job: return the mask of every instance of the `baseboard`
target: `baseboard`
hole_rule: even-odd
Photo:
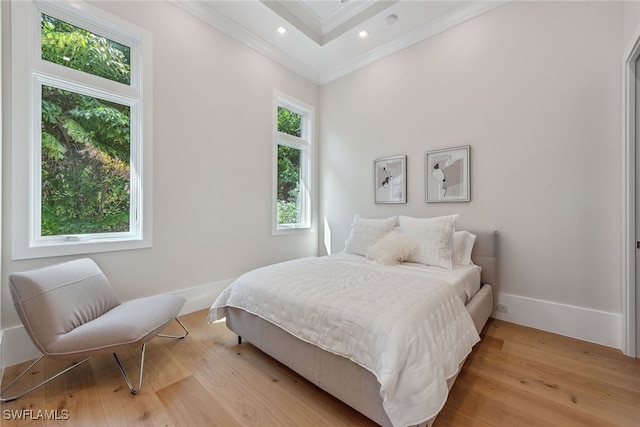
[[[217,282],[186,289],[174,292],[172,294],[183,296],[186,300],[186,302],[180,314],[182,315],[209,308],[220,293],[234,281],[234,279],[229,279]]]
[[[500,293],[498,303],[508,307],[508,313],[494,311],[491,317],[566,336],[615,348],[620,349],[622,345],[622,315],[552,302],[540,300],[508,294]]]
[[[11,366],[29,360],[39,357],[41,354],[37,348],[33,344],[23,326],[19,325],[11,328],[4,329],[3,340],[2,342],[3,346],[2,350],[3,354],[3,367]]]
[[[0,330],[0,371],[5,367],[10,366],[30,360],[39,357],[41,354],[31,341],[23,326],[21,325],[14,327]],[[234,279],[229,279],[222,281],[203,285],[174,292],[172,294],[183,296],[187,300],[180,314],[182,315],[209,308],[217,297]]]
[[[0,378],[3,378],[4,372],[4,368],[3,359],[4,361],[3,354],[3,350],[4,346],[3,345],[4,331],[0,329]]]
[[[505,304],[509,308],[507,313],[493,311],[492,317],[503,320],[615,348],[621,348],[622,342],[622,315],[518,296],[500,292],[498,304]],[[0,331],[0,368],[11,366],[37,357],[41,354],[32,343],[22,325]],[[185,297],[186,302],[180,314],[182,315],[209,308],[216,298],[234,279],[230,279],[178,291],[173,293]]]

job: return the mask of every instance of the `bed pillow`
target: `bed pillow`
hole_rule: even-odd
[[[355,214],[350,233],[345,243],[345,252],[365,256],[368,248],[374,244],[388,233],[393,230],[396,224],[396,217],[392,217],[384,219],[367,219]]]
[[[477,236],[467,231],[455,231],[452,236],[451,247],[452,245],[452,263],[455,265],[472,265],[471,256],[472,250]]]
[[[391,231],[369,248],[366,253],[366,257],[381,264],[390,265],[394,265],[410,259],[411,255],[416,251],[418,246],[416,241],[398,231]]]
[[[453,215],[430,218],[418,218],[403,216],[399,216],[399,228],[401,232],[418,242],[418,248],[408,260],[414,262],[451,269],[453,267],[451,251],[451,244],[452,236],[455,231],[455,224],[459,215]]]

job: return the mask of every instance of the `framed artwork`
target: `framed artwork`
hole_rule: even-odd
[[[374,203],[406,203],[406,156],[400,156],[390,157],[374,160]]]
[[[470,146],[463,146],[458,147],[425,152],[425,174],[426,202],[466,202],[470,201],[469,165]]]

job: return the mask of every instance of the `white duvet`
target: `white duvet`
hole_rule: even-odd
[[[298,338],[353,361],[375,374],[381,385],[380,392],[385,410],[395,427],[419,424],[435,416],[443,407],[448,395],[447,380],[456,374],[460,363],[469,353],[479,338],[473,322],[454,288],[440,277],[432,277],[420,270],[404,270],[350,257],[328,256],[298,259],[257,269],[242,275],[218,297],[211,307],[208,318],[210,322],[224,318],[227,306],[244,309],[282,328]]]

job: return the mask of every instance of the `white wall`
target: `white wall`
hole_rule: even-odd
[[[514,2],[319,88],[165,2],[95,2],[100,7],[154,32],[154,248],[146,250],[97,254],[92,256],[103,267],[122,299],[183,290],[204,285],[185,293],[197,294],[211,284],[220,284],[251,268],[284,259],[316,254],[318,234],[272,237],[270,233],[271,153],[271,106],[274,87],[318,108],[320,130],[321,218],[329,223],[332,251],[342,250],[353,214],[382,217],[398,214],[428,216],[460,212],[460,227],[498,229],[502,237],[502,298],[510,303],[509,319],[527,324],[533,307],[547,323],[537,326],[596,341],[610,332],[614,335],[606,344],[615,346],[620,328],[614,328],[621,312],[621,122],[621,52],[640,20],[629,15],[640,10],[635,3]],[[471,203],[430,205],[424,202],[423,163],[426,150],[471,144]],[[407,205],[376,205],[372,203],[373,158],[408,154],[409,184]],[[61,261],[55,258],[14,262],[10,261],[10,171],[7,139],[4,143],[2,292],[0,296],[1,329],[19,325],[6,285],[8,272]],[[10,135],[10,116],[5,89],[5,135]],[[598,320],[594,337],[589,336],[584,322]],[[561,323],[570,324],[564,332]]]
[[[640,30],[640,2],[634,1],[624,1],[624,40],[628,44],[636,41],[632,40],[637,34],[638,30]]]
[[[322,87],[321,92],[321,154],[322,178],[321,211],[330,226],[332,251],[341,251],[354,213],[369,217],[383,217],[399,214],[427,217],[460,212],[459,228],[496,229],[501,233],[501,270],[502,298],[512,309],[506,319],[615,346],[620,346],[622,282],[621,269],[622,202],[621,175],[621,92],[624,4],[604,2],[513,2]],[[424,151],[470,144],[471,148],[471,203],[426,204],[424,200]],[[372,163],[375,158],[408,154],[408,203],[404,205],[377,205],[372,202]],[[583,317],[594,323],[597,332],[585,323]]]
[[[152,32],[154,37],[154,244],[152,249],[105,253],[91,255],[107,274],[120,298],[126,300],[142,296],[178,291],[203,285],[223,283],[252,268],[287,259],[317,254],[317,232],[300,235],[271,237],[271,190],[272,114],[273,90],[277,89],[312,105],[318,105],[318,87],[233,40],[167,2],[122,2],[95,2],[95,6],[102,8]],[[4,178],[4,230],[2,269],[2,330],[19,324],[7,287],[7,277],[9,272],[57,262],[60,257],[14,262],[10,258],[11,221],[9,217],[11,188]],[[11,176],[10,155],[4,155],[4,177]],[[5,154],[11,141],[4,140]],[[5,113],[9,99],[3,98]]]

